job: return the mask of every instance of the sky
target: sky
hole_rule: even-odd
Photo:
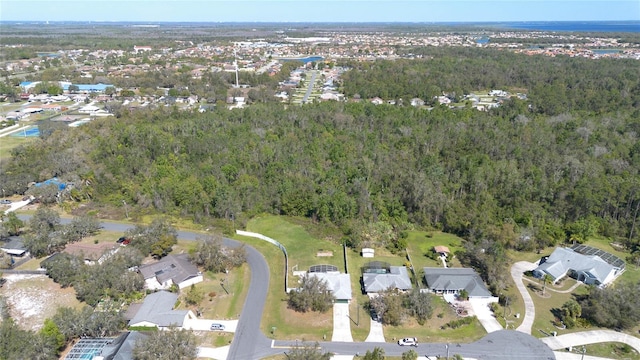
[[[640,20],[640,0],[425,0],[233,0],[23,0],[0,0],[0,21],[98,21],[165,22],[493,22],[516,21],[589,21]]]

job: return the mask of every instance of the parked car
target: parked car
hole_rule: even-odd
[[[0,199],[0,204],[10,204],[13,202],[10,200],[6,199],[2,199],[1,201]]]
[[[212,323],[210,329],[213,330],[219,330],[221,331],[225,329],[225,326],[222,324],[216,323]]]
[[[414,338],[405,338],[398,340],[398,345],[403,346],[418,346],[417,338],[413,337]]]

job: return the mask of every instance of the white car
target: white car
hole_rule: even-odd
[[[398,345],[403,346],[418,346],[417,338],[413,337],[415,338],[403,338],[399,340],[398,341]]]

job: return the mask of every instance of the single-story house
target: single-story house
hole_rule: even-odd
[[[85,263],[89,265],[100,264],[120,249],[118,244],[109,242],[109,243],[104,242],[102,243],[95,244],[73,243],[67,244],[63,252],[82,257]]]
[[[126,332],[114,339],[103,348],[100,354],[100,357],[94,359],[115,360],[128,360],[133,358],[133,350],[137,342],[143,340],[150,335],[146,332],[130,331],[132,332]]]
[[[152,290],[164,289],[168,289],[175,284],[181,289],[203,281],[203,275],[194,264],[191,263],[187,254],[180,254],[178,255],[169,255],[154,263],[143,265],[139,267],[139,271],[143,276],[145,280],[145,287]]]
[[[311,271],[307,273],[307,276],[319,278],[320,279],[326,281],[328,287],[331,292],[335,298],[337,302],[349,302],[352,298],[351,285],[350,278],[349,274],[342,274],[337,271],[317,272],[311,272]]]
[[[175,310],[174,306],[178,298],[178,294],[166,291],[159,291],[146,296],[142,304],[138,309],[136,313],[129,322],[129,327],[156,327],[160,329],[179,328],[191,328],[189,322],[196,319],[196,317],[191,310]]]
[[[488,291],[479,275],[471,268],[453,268],[425,267],[423,269],[426,282],[428,287],[433,293],[442,294],[459,294],[462,290],[466,290],[469,298],[492,298],[492,294]]]
[[[383,266],[377,266],[382,263],[377,262],[373,262],[364,267],[363,278],[364,291],[367,293],[376,293],[384,291],[388,289],[395,289],[404,291],[412,289],[412,283],[406,267],[402,266],[390,266],[382,262]]]
[[[607,285],[624,272],[625,266],[622,260],[604,251],[586,246],[582,245],[578,245],[573,248],[556,248],[550,256],[542,259],[539,266],[533,270],[534,276],[541,278],[545,275],[549,275],[554,283],[568,275],[577,280],[591,285]],[[580,252],[584,252],[592,255],[587,255]],[[603,258],[610,260],[606,262]]]
[[[11,236],[5,241],[0,241],[0,250],[1,250],[10,255],[15,256],[21,257],[27,254],[27,249],[24,244],[22,238],[18,236]]]

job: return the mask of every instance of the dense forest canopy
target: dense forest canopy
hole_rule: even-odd
[[[322,103],[286,108],[277,103],[257,104],[245,109],[219,109],[204,113],[180,111],[176,108],[161,108],[97,120],[74,130],[55,131],[43,140],[13,150],[13,160],[1,171],[4,188],[24,192],[27,183],[55,176],[77,180],[72,198],[120,207],[124,200],[136,212],[154,211],[192,217],[198,222],[210,217],[250,216],[262,212],[302,216],[349,226],[354,222],[385,223],[397,230],[414,225],[442,229],[473,238],[500,237],[498,229],[511,228],[516,236],[505,236],[505,246],[530,248],[553,244],[570,236],[579,240],[594,232],[635,242],[637,238],[636,221],[640,204],[640,141],[640,80],[636,61],[529,57],[497,51],[481,51],[476,58],[455,49],[428,60],[385,61],[359,64],[343,78],[347,94],[402,96],[425,96],[424,89],[438,87],[434,94],[447,90],[464,93],[484,88],[524,89],[530,100],[507,99],[500,108],[488,112],[440,107],[428,110],[406,106],[375,106],[366,102]]]
[[[355,69],[343,75],[345,95],[351,97],[357,94],[366,99],[378,96],[384,99],[403,99],[407,101],[416,96],[430,103],[435,96],[446,94],[454,95],[458,101],[463,95],[496,89],[528,93],[534,111],[550,115],[556,115],[573,111],[590,111],[602,113],[619,109],[640,108],[640,77],[637,60],[603,59],[596,61],[592,59],[563,56],[554,57],[538,56],[527,56],[506,51],[489,49],[449,48],[427,47],[400,49],[397,53],[425,57],[422,61],[410,60],[359,62],[349,63]]]

